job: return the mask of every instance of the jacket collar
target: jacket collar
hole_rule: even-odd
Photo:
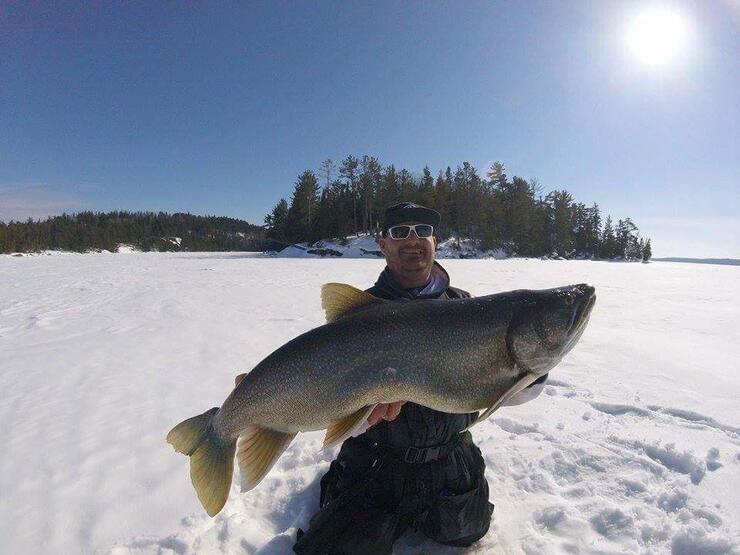
[[[441,296],[449,286],[450,280],[447,271],[435,260],[427,286],[421,288],[405,289],[396,281],[387,266],[380,275],[375,285],[379,289],[392,298],[418,299],[433,298],[437,298]]]

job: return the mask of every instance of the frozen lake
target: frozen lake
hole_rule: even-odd
[[[0,553],[11,553],[289,553],[297,527],[305,527],[318,502],[318,480],[335,453],[320,451],[322,433],[300,434],[260,486],[248,494],[239,494],[236,481],[224,510],[213,520],[203,512],[190,484],[186,457],[176,454],[163,438],[173,425],[224,401],[236,374],[247,371],[278,346],[324,321],[318,291],[327,280],[369,288],[385,264],[380,260],[320,260],[263,258],[237,253],[134,253],[20,257],[0,256],[0,421],[7,432],[0,473]],[[579,344],[553,372],[544,394],[526,405],[501,409],[472,432],[486,459],[492,501],[496,506],[492,528],[477,546],[448,553],[734,553],[740,548],[740,268],[729,266],[670,263],[634,264],[581,261],[500,260],[442,260],[455,285],[478,295],[519,288],[545,288],[586,281],[596,286],[598,299],[590,324]],[[396,553],[448,552],[412,533],[396,543]]]

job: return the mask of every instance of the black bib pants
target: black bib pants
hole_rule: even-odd
[[[300,555],[379,555],[392,553],[393,542],[411,527],[440,543],[455,546],[468,546],[488,532],[493,506],[489,501],[489,488],[484,476],[485,464],[478,449],[467,431],[445,444],[436,445],[431,449],[389,449],[364,436],[347,440],[321,481],[320,511],[312,518],[309,530],[301,536],[293,550]],[[406,403],[399,418],[420,415],[412,413],[437,412],[422,406]],[[422,460],[436,455],[440,457],[426,462]],[[451,417],[438,412],[437,418]]]

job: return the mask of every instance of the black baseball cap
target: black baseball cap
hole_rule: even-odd
[[[405,222],[416,222],[428,224],[437,229],[441,219],[440,214],[436,210],[409,202],[403,202],[388,207],[385,211],[383,225],[383,233],[393,226]]]

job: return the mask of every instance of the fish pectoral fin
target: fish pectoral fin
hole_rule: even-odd
[[[386,301],[347,284],[337,283],[327,283],[322,286],[321,295],[322,307],[325,311],[327,323],[334,322],[354,310],[374,304],[382,304]]]
[[[486,419],[496,410],[512,397],[527,387],[539,377],[538,375],[530,372],[526,374],[518,380],[506,391],[498,399],[494,400],[490,406],[472,423],[465,429],[467,430]]]
[[[238,374],[235,378],[235,387],[238,387],[241,382],[247,375],[247,373],[240,373],[242,374]]]
[[[350,436],[357,429],[358,429],[369,416],[377,404],[374,404],[363,407],[357,411],[332,423],[327,430],[323,445],[324,448],[333,446],[343,441]]]
[[[241,491],[246,492],[256,487],[272,467],[294,438],[297,433],[286,433],[271,429],[257,426],[251,426],[239,438],[237,449],[237,457],[241,478]]]

